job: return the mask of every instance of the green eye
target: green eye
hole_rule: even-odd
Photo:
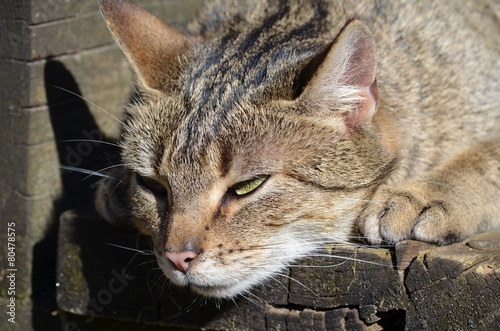
[[[253,191],[259,187],[269,176],[261,176],[245,181],[241,182],[233,186],[232,189],[236,195],[241,196],[245,195],[252,192]]]
[[[164,185],[159,182],[156,180],[150,177],[145,177],[138,175],[138,180],[140,184],[151,191],[155,193],[165,193],[167,190]]]

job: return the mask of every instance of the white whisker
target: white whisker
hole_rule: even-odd
[[[386,264],[378,262],[366,260],[359,259],[351,257],[342,256],[325,254],[316,254],[308,256],[309,258],[314,257],[325,257],[335,259],[340,259],[352,261],[359,262],[376,265],[385,266],[386,266]]]
[[[318,297],[320,296],[304,284],[296,279],[285,274],[280,273],[276,273],[276,275],[286,278],[295,282],[300,285],[304,288],[311,292],[314,296]]]
[[[101,173],[106,171],[110,169],[116,168],[123,167],[126,165],[124,164],[118,164],[110,166],[109,166],[101,169],[95,172],[100,173]],[[88,177],[84,178],[85,179]]]
[[[281,285],[286,291],[289,295],[290,294],[289,290],[282,282],[278,280],[278,278],[273,275],[271,275],[270,278],[271,279],[275,281]],[[275,288],[270,285],[271,284],[265,284],[268,286],[272,288]]]
[[[237,302],[234,297],[231,297],[230,299],[236,307],[238,310],[239,312],[240,308]]]
[[[96,176],[106,178],[114,179],[116,180],[117,179],[108,175],[103,174],[97,171],[94,171],[86,169],[75,167],[63,165],[60,165],[59,167],[64,170],[82,173],[86,174],[90,176]]]
[[[112,146],[117,147],[121,147],[119,144],[105,141],[92,139],[70,139],[66,140],[61,140],[58,142],[65,142],[63,143],[72,142],[90,142],[103,144]]]
[[[100,110],[102,111],[121,124],[122,124],[123,127],[127,127],[124,122],[119,119],[110,113],[94,103],[80,95],[74,92],[64,88],[58,86],[52,85],[51,86],[53,87],[64,91],[78,97],[92,105],[96,107]]]
[[[193,310],[197,305],[202,304],[199,301],[199,297],[195,297],[191,303],[184,309],[184,313],[187,313]]]
[[[111,246],[127,250],[133,251],[139,254],[144,255],[153,255],[153,253],[152,251],[148,251],[140,250],[128,247],[115,244],[111,243],[104,243],[106,244],[110,246]]]
[[[312,265],[294,264],[290,264],[289,267],[293,267],[308,268],[331,268],[338,267],[348,262],[348,258],[343,261],[335,264],[329,265]]]
[[[258,307],[262,309],[265,309],[265,307],[256,301],[252,299],[247,296],[244,295],[247,295],[252,296],[258,300],[262,300],[261,299],[249,291],[247,290],[243,293],[238,294],[245,299]]]
[[[141,94],[136,87],[136,86],[128,77],[127,79],[131,85],[135,92],[135,94],[139,100],[140,102],[144,103],[144,99],[143,99]]]

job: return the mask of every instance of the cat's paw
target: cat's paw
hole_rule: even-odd
[[[426,186],[417,184],[397,187],[384,186],[380,188],[370,201],[360,217],[358,224],[359,229],[364,238],[373,244],[379,244],[384,242],[393,243],[407,239],[413,239],[442,245],[460,241],[464,236],[459,226],[464,215],[460,207],[454,199],[446,194],[429,190]]]

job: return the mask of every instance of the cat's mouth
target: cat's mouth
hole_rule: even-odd
[[[222,270],[216,266],[210,265],[199,266],[184,272],[177,269],[168,261],[161,258],[157,258],[158,264],[166,277],[174,284],[183,287],[187,287],[194,292],[207,297],[218,298],[228,298],[233,297],[241,293],[246,291],[255,284],[261,282],[263,278],[267,278],[269,272],[263,271],[256,273],[249,273],[245,276],[241,277],[234,277],[235,274],[242,274],[241,270]]]

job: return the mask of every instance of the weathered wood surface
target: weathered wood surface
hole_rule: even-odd
[[[197,329],[254,330],[379,330],[383,329],[410,330],[498,330],[500,326],[500,230],[475,236],[462,243],[441,247],[410,241],[404,242],[391,249],[377,248],[344,247],[330,251],[331,257],[302,260],[289,270],[287,275],[255,289],[251,295],[231,301],[208,301],[168,284],[157,268],[153,257],[115,246],[150,250],[149,240],[137,235],[133,230],[114,227],[102,221],[95,214],[88,212],[68,212],[61,218],[59,238],[58,303],[66,318],[65,325],[84,330],[100,330],[110,326],[110,321],[128,321],[157,326],[182,326]]]

